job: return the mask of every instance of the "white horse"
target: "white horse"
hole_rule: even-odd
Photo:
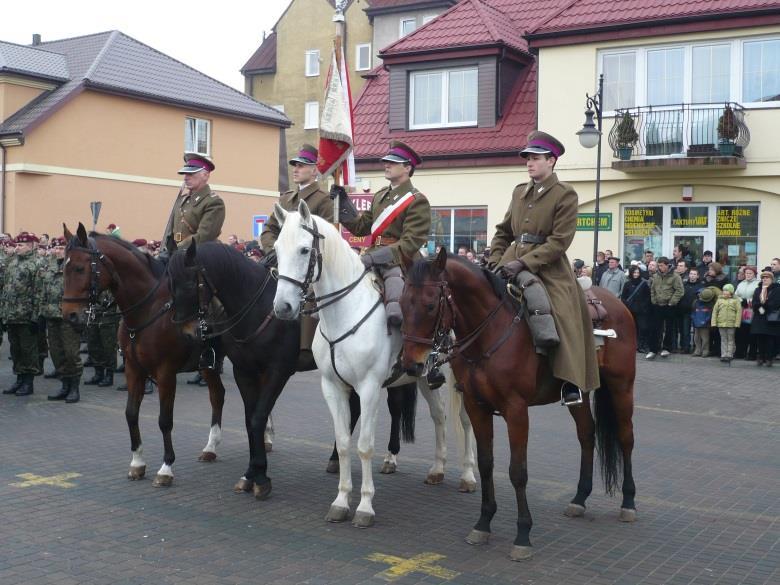
[[[364,528],[374,523],[372,464],[380,389],[389,377],[402,345],[401,331],[395,329],[388,335],[386,315],[381,296],[375,287],[373,273],[366,271],[362,263],[333,225],[320,217],[312,215],[306,203],[301,201],[297,212],[287,212],[277,204],[274,213],[282,228],[275,245],[278,262],[279,278],[273,309],[278,318],[295,319],[299,315],[302,299],[311,284],[319,307],[319,323],[312,350],[321,375],[322,390],[334,422],[340,477],[338,495],[331,505],[325,520],[338,523],[349,518],[352,486],[350,458],[350,420],[349,395],[351,386],[359,396],[361,409],[358,450],[362,466],[361,501],[354,514],[353,525]],[[446,457],[444,392],[431,391],[425,378],[417,378],[418,388],[427,401],[436,429],[436,456],[425,483],[442,483]],[[462,459],[461,492],[475,491],[473,432],[459,395],[452,391],[453,379],[448,370],[447,384],[451,391],[451,409],[457,409],[454,426],[463,425],[457,434]],[[404,375],[390,386],[407,384],[415,380]],[[388,454],[384,461],[395,466],[395,456]]]

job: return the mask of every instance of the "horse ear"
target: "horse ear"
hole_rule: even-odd
[[[88,240],[87,233],[85,227],[80,221],[79,223],[76,234],[82,246],[88,247]]]
[[[436,258],[433,263],[435,268],[440,272],[444,271],[446,264],[447,258],[448,256],[446,248],[442,246]]]
[[[166,249],[171,256],[174,253],[179,249],[176,242],[172,235],[168,235],[165,243]]]
[[[285,221],[287,216],[287,212],[277,203],[275,203],[273,212],[275,217],[280,225],[281,227]]]
[[[68,243],[69,243],[73,237],[73,235],[70,231],[65,223],[63,221],[63,234],[67,244]]]
[[[302,223],[309,224],[311,219],[311,212],[306,202],[302,198],[299,202],[298,210],[301,216]]]
[[[191,240],[190,245],[187,247],[185,257],[185,266],[191,267],[195,265],[195,260],[197,252],[197,244],[195,240]]]

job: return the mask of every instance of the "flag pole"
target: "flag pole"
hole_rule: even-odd
[[[340,5],[333,18],[336,30],[336,33],[333,41],[336,58],[337,70],[331,73],[339,76],[343,57],[342,52],[342,42],[345,26],[345,18]],[[334,215],[334,224],[340,234],[341,230],[339,208],[339,200],[337,196],[334,201],[333,211]],[[342,178],[342,170],[340,166],[334,170],[333,176],[334,180],[334,185],[339,185],[343,183]]]

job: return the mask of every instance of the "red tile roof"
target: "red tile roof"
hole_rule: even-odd
[[[255,52],[240,70],[242,74],[253,73],[272,73],[276,71],[277,34],[274,32],[267,36]]]
[[[596,28],[616,25],[641,23],[656,24],[660,21],[674,19],[705,17],[729,14],[741,15],[746,12],[776,9],[780,8],[780,3],[776,0],[689,0],[685,2],[674,0],[570,0],[559,10],[533,24],[528,30],[531,35]]]

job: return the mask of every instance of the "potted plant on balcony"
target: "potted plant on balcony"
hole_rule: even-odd
[[[639,137],[634,124],[634,120],[626,110],[623,114],[616,131],[616,140],[619,160],[630,160],[633,148],[638,141]]]
[[[735,149],[735,141],[739,134],[739,129],[735,113],[729,104],[726,104],[722,114],[719,119],[717,129],[719,140],[718,149],[721,156],[733,156]]]

